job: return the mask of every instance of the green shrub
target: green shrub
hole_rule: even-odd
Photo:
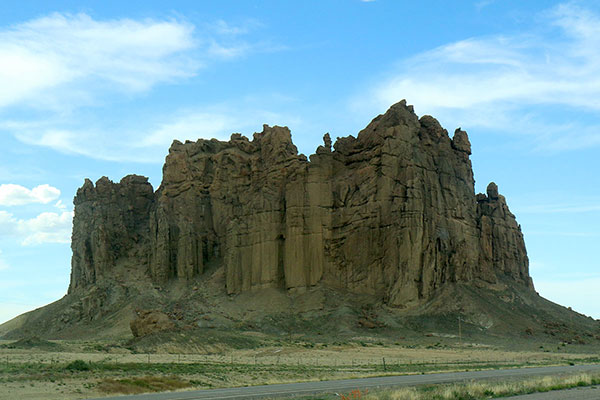
[[[79,359],[73,361],[66,366],[66,369],[70,371],[86,371],[90,370],[90,365],[84,361]]]

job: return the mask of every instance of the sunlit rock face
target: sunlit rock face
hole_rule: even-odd
[[[379,296],[388,305],[404,307],[431,297],[440,286],[452,282],[494,283],[502,276],[533,289],[528,270],[528,260],[520,227],[493,182],[485,194],[476,195],[470,159],[471,147],[467,133],[457,128],[452,138],[431,115],[419,118],[403,100],[375,119],[355,137],[338,138],[333,147],[328,133],[310,160],[296,150],[288,128],[266,126],[251,139],[235,133],[228,142],[209,140],[172,144],[163,169],[163,181],[156,193],[144,177],[130,176],[115,184],[103,177],[94,185],[87,180],[75,198],[71,292],[111,277],[112,269],[135,268],[159,287],[173,281],[188,281],[206,276],[209,271],[224,269],[224,288],[230,295],[269,287],[299,292],[315,284]]]

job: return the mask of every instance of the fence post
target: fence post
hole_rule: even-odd
[[[385,358],[384,356],[382,360],[383,362],[383,368],[385,372],[386,370],[386,365]]]

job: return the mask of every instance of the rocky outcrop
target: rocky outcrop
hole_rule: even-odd
[[[495,184],[490,184],[487,195],[475,195],[470,158],[471,148],[467,133],[457,128],[452,138],[431,115],[419,118],[403,100],[372,121],[357,137],[338,138],[333,147],[328,133],[309,160],[295,149],[288,128],[266,126],[251,139],[235,133],[228,142],[201,139],[195,142],[174,142],[165,161],[162,186],[154,193],[144,177],[130,176],[115,184],[103,178],[94,185],[88,180],[76,195],[73,240],[73,268],[70,291],[93,284],[99,279],[110,279],[110,271],[124,264],[142,271],[160,287],[172,281],[200,279],[208,268],[224,268],[225,290],[231,294],[264,288],[279,288],[297,292],[318,284],[378,296],[389,305],[403,307],[431,297],[443,284],[454,282],[496,282],[499,275],[532,288],[522,233]]]
[[[483,194],[477,194],[477,218],[480,235],[480,252],[479,263],[484,271],[493,271],[497,274],[503,274],[521,283],[533,288],[533,284],[528,271],[529,263],[520,226],[516,221],[515,217],[509,210],[504,197],[498,193],[498,186],[493,182],[487,186],[487,196]]]
[[[72,237],[72,268],[69,292],[95,284],[99,280],[114,278],[112,273],[116,265],[126,259],[133,260],[143,268],[145,267],[144,253],[149,239],[149,216],[154,199],[154,192],[146,177],[131,175],[124,178],[117,185],[105,177],[98,180],[95,186],[88,178],[78,191],[74,200],[75,212]]]
[[[138,311],[135,319],[131,320],[130,327],[132,333],[134,337],[142,337],[157,332],[175,328],[175,323],[170,319],[168,315],[162,312],[154,310],[147,310],[145,311]]]

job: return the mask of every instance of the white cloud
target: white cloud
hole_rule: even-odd
[[[214,32],[219,35],[232,36],[237,36],[247,34],[254,30],[263,26],[264,25],[255,19],[247,19],[240,24],[236,25],[231,24],[224,20],[220,19],[211,24],[208,24],[208,30]]]
[[[200,64],[187,55],[196,45],[193,36],[194,27],[187,23],[174,20],[161,21],[151,20],[136,21],[129,19],[98,21],[85,14],[72,15],[55,13],[51,15],[0,30],[0,84],[3,89],[0,94],[0,107],[16,104],[23,101],[56,100],[66,91],[79,98],[86,98],[84,92],[105,90],[107,85],[121,91],[143,91],[161,82],[194,75]]]
[[[160,146],[166,149],[169,144],[175,139],[184,140],[188,139],[195,140],[200,137],[207,138],[214,138],[226,139],[227,133],[225,133],[229,127],[233,125],[233,118],[225,114],[197,112],[198,113],[190,113],[172,121],[161,124],[151,132],[144,137],[138,144],[140,147],[155,146]]]
[[[63,153],[80,155],[92,158],[113,161],[130,161],[139,162],[162,163],[165,154],[174,138],[182,141],[203,138],[212,138],[227,139],[230,134],[229,130],[235,126],[231,117],[221,113],[191,112],[158,123],[153,127],[149,127],[144,131],[142,126],[135,130],[120,132],[118,136],[113,133],[82,129],[70,131],[49,129],[41,132],[22,132],[16,137],[26,144],[47,147]]]
[[[465,125],[535,135],[542,148],[558,151],[600,145],[600,125],[597,119],[592,122],[567,117],[576,109],[594,113],[600,111],[600,54],[597,50],[600,46],[600,16],[570,3],[553,8],[535,21],[542,21],[528,32],[515,35],[472,38],[448,44],[405,60],[366,96],[362,95],[354,101],[355,108],[370,113],[376,109],[380,110],[404,98],[416,106],[418,112],[435,115],[446,125],[454,126]],[[567,122],[554,120],[554,126],[544,121],[548,118],[540,117],[539,106],[561,108]]]
[[[220,58],[225,59],[231,59],[236,58],[242,56],[246,54],[250,51],[252,47],[246,43],[242,43],[234,45],[224,45],[212,40],[209,45],[207,50],[209,55]]]
[[[110,92],[131,93],[146,91],[160,83],[171,82],[195,76],[202,67],[212,60],[228,60],[246,55],[251,52],[269,52],[281,49],[266,43],[249,43],[239,38],[262,25],[257,20],[247,20],[239,25],[233,25],[221,20],[201,27],[200,31],[192,24],[180,19],[144,20],[123,19],[97,20],[86,14],[75,14],[54,13],[43,17],[0,29],[0,85],[0,108],[13,105],[21,105],[64,112],[65,108],[74,108],[95,102],[97,97]]]
[[[59,209],[64,210],[68,207],[62,202],[63,201],[59,199],[55,204],[54,207],[58,208]]]
[[[8,59],[12,62],[0,64],[0,108],[10,106],[25,110],[33,116],[25,121],[16,119],[0,121],[0,130],[8,132],[26,144],[46,147],[65,153],[112,161],[161,162],[172,139],[228,138],[231,132],[250,127],[260,127],[264,121],[257,120],[263,113],[252,106],[241,112],[233,105],[187,110],[169,116],[151,115],[146,111],[141,115],[129,114],[132,121],[138,120],[137,125],[120,123],[118,131],[114,128],[115,120],[95,119],[92,107],[80,114],[72,112],[77,108],[95,104],[104,96],[125,93],[130,94],[148,90],[162,82],[168,82],[196,75],[201,66],[210,62],[231,60],[251,53],[280,51],[284,48],[267,42],[250,43],[242,37],[261,27],[260,22],[250,19],[235,25],[221,20],[196,27],[182,20],[135,20],[129,19],[97,20],[85,14],[70,15],[56,13],[4,29],[0,28],[0,59]]]
[[[0,211],[0,235],[15,237],[22,242],[20,243],[24,246],[36,245],[46,243],[70,243],[72,226],[73,211],[64,211],[60,214],[51,212],[44,212],[33,218],[29,219],[18,219],[12,214],[5,211]]]
[[[22,245],[33,245],[45,243],[70,243],[72,226],[73,212],[65,211],[60,214],[49,212],[43,213],[32,219],[21,221],[19,228],[25,235]]]
[[[234,104],[217,105],[202,109],[183,111],[172,117],[165,117],[163,121],[151,121],[145,126],[138,126],[128,131],[124,130],[116,134],[112,132],[94,131],[90,129],[62,130],[38,127],[30,131],[23,130],[16,138],[27,144],[48,147],[63,153],[81,155],[91,158],[114,161],[126,161],[156,163],[162,163],[167,150],[174,139],[182,141],[189,140],[196,141],[198,138],[228,140],[232,132],[240,132],[250,135],[257,130],[261,130],[263,123],[276,124],[281,122],[292,123],[299,121],[298,117],[269,112],[245,104]]]
[[[17,231],[18,221],[13,214],[2,210],[0,210],[0,235],[9,236],[16,234]]]
[[[12,184],[2,184],[0,187],[0,205],[5,206],[15,206],[36,203],[46,204],[55,200],[60,196],[60,190],[47,184],[40,185],[30,190],[20,185]]]

